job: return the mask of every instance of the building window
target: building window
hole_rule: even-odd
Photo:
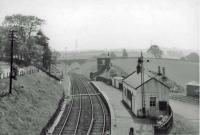
[[[156,97],[150,97],[150,107],[155,106],[156,106]]]
[[[127,97],[131,102],[132,98],[132,95],[130,90],[127,90]]]

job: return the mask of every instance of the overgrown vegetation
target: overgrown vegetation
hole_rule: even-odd
[[[6,96],[0,98],[0,135],[36,135],[40,133],[42,129],[47,123],[54,113],[61,98],[63,94],[64,89],[62,85],[42,72],[41,72],[21,77],[16,81],[14,81],[13,90],[13,94]]]
[[[10,50],[9,32],[11,29],[15,31],[15,35],[16,39],[15,39],[13,51],[14,57],[15,62],[19,64],[23,64],[27,66],[31,64],[35,64],[43,66],[45,69],[49,69],[51,64],[51,63],[55,63],[56,57],[58,56],[57,53],[59,52],[51,51],[51,50],[48,43],[49,39],[43,32],[42,30],[42,26],[45,22],[46,21],[42,19],[35,16],[24,15],[18,14],[14,14],[16,15],[12,15],[6,16],[2,24],[2,26],[0,26],[0,57],[3,58],[9,58],[11,49]]]

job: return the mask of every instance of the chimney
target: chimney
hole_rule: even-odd
[[[163,67],[162,70],[163,78],[167,77],[165,75],[165,67]]]
[[[163,75],[161,73],[160,66],[158,66],[158,71],[157,75]]]
[[[136,68],[137,69],[137,73],[138,75],[141,71],[141,66],[138,64]]]

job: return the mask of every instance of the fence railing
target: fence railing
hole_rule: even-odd
[[[155,134],[164,133],[170,132],[169,131],[173,124],[173,112],[170,106],[171,105],[168,105],[169,115],[168,119],[161,124],[159,126],[158,124],[154,126],[154,130]]]
[[[56,80],[60,81],[63,77],[63,73],[62,72],[58,72],[58,70],[54,71],[50,70],[50,72],[46,70],[46,69],[39,65],[35,65],[35,67],[36,67],[47,74],[49,76],[55,79]],[[55,68],[55,67],[54,66],[54,68]]]
[[[23,76],[27,74],[32,74],[36,72],[39,72],[39,69],[35,68],[25,69],[19,68],[17,74],[17,76]],[[0,79],[6,79],[10,77],[10,71],[6,72],[0,72]]]

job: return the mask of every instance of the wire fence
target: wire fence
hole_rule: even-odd
[[[27,74],[32,74],[40,71],[38,70],[40,69],[33,67],[29,68],[25,68],[27,69],[21,68],[19,68],[17,74],[15,75],[19,76],[23,76]],[[10,71],[6,71],[8,72],[0,72],[0,79],[6,79],[10,77]]]

